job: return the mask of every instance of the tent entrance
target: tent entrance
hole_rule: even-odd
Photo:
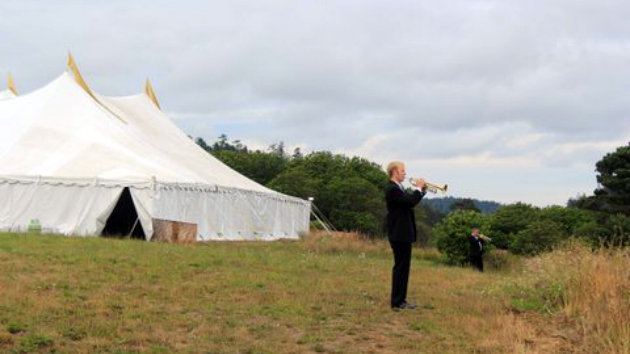
[[[138,215],[129,188],[125,187],[120,196],[118,201],[108,219],[102,233],[103,236],[116,237],[128,237],[146,240],[144,231],[140,222],[139,223]]]

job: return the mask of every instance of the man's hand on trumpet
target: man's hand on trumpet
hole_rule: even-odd
[[[411,182],[411,184],[415,187],[419,189],[424,190],[426,189],[426,181],[423,179],[413,179]]]

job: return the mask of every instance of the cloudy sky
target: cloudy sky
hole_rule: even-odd
[[[410,174],[450,185],[453,195],[505,202],[522,201],[538,205],[562,204],[579,193],[589,193],[596,187],[594,164],[602,155],[630,141],[630,6],[627,2],[602,0],[456,1],[341,0],[207,1],[0,1],[0,73],[12,73],[22,94],[41,87],[64,71],[67,52],[71,50],[91,87],[107,96],[140,93],[145,78],[150,77],[164,109],[187,134],[213,141],[222,133],[260,149],[278,141],[308,151],[326,150],[361,156],[383,164],[393,159],[405,161]]]

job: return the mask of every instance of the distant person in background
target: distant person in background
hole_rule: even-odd
[[[401,162],[391,162],[387,167],[387,171],[390,181],[386,188],[385,196],[387,207],[387,214],[386,225],[388,237],[394,256],[394,263],[392,275],[391,306],[393,310],[416,309],[416,305],[409,304],[406,300],[411,258],[412,243],[416,241],[416,227],[413,209],[425,195],[425,181],[421,179],[414,180],[414,185],[417,189],[409,194],[402,185],[406,176],[405,165]]]
[[[470,248],[470,262],[478,271],[483,272],[483,259],[484,247],[485,241],[483,237],[480,233],[480,228],[473,228],[471,233],[468,237]]]

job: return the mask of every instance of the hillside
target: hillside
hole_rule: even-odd
[[[189,245],[162,244],[97,238],[89,239],[1,234],[0,243],[0,351],[8,353],[422,353],[552,353],[572,347],[571,334],[545,312],[536,311],[536,302],[514,298],[515,294],[507,291],[517,279],[508,271],[479,274],[468,269],[440,266],[434,250],[415,250],[410,287],[411,300],[420,306],[419,310],[396,313],[388,309],[391,257],[386,243],[369,243],[352,238],[311,238],[305,241],[282,243],[213,243]]]
[[[459,198],[447,196],[448,197],[433,197],[429,196],[421,202],[436,211],[442,214],[448,214],[451,210],[451,205],[459,201],[465,200],[463,198]],[[472,199],[476,207],[483,213],[493,213],[502,206],[499,202]]]

